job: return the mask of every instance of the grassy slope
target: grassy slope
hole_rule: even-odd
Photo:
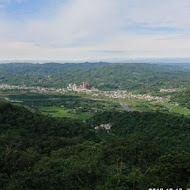
[[[144,100],[128,99],[123,100],[123,99],[119,101],[121,102],[128,105],[132,110],[137,111],[147,112],[151,111],[155,111],[168,112],[172,113],[185,115],[190,117],[190,109],[185,108],[181,106],[175,106],[170,103],[163,103],[149,102]]]
[[[68,117],[82,119],[82,120],[89,119],[92,115],[88,113],[89,114],[76,113],[72,113],[70,112],[66,109],[60,107],[56,107],[53,106],[49,107],[41,107],[40,109],[41,113],[45,115],[49,115],[53,117]]]

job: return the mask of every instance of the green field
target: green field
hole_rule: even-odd
[[[74,113],[68,110],[61,107],[57,107],[51,106],[53,107],[42,107],[39,109],[42,114],[47,115],[54,117],[68,117],[82,119],[82,120],[89,119],[92,115],[88,113],[86,114],[78,113]]]
[[[42,112],[43,114],[52,116],[53,117],[71,117],[83,119],[87,119],[98,112],[108,111],[113,110],[122,111],[121,107],[118,102],[112,101],[113,100],[96,99],[93,97],[88,96],[81,94],[72,93],[62,94],[53,93],[49,94],[50,93],[44,94],[30,93],[20,94],[16,95],[11,93],[3,98],[7,97],[9,100],[14,101],[21,101],[20,105],[26,106],[35,110],[38,112]]]
[[[185,115],[190,116],[190,109],[185,108],[180,106],[174,106],[168,103],[162,103],[163,106],[167,108],[168,108],[171,113],[181,114]]]
[[[188,116],[190,116],[190,109],[185,108],[180,106],[176,106],[171,103],[165,103],[167,102],[161,103],[151,102],[143,100],[131,99],[121,99],[120,102],[125,104],[129,106],[133,111],[139,111],[143,112],[156,111],[172,113],[176,114],[180,114]]]
[[[158,103],[151,101],[142,100],[136,99],[112,99],[105,97],[97,97],[95,98],[89,95],[73,93],[61,94],[53,93],[49,94],[45,94],[29,93],[21,91],[7,91],[0,93],[0,101],[4,101],[6,97],[14,101],[21,101],[24,103],[19,103],[20,106],[24,106],[28,109],[34,111],[40,112],[45,115],[48,115],[54,117],[67,117],[78,118],[84,120],[89,118],[98,112],[109,111],[123,111],[123,109],[120,104],[120,103],[128,105],[131,110],[134,111],[148,112],[157,111],[168,113],[179,114],[190,116],[190,110],[182,106],[183,105],[176,106],[172,103]]]

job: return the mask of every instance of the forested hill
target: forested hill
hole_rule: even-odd
[[[63,73],[69,71],[74,71],[80,69],[89,69],[101,67],[109,65],[109,63],[100,62],[98,63],[91,63],[85,62],[87,63],[78,63],[74,64],[67,63],[63,64],[55,63],[35,64],[27,63],[14,63],[4,64],[0,64],[0,70],[4,72],[5,73],[9,73],[13,72],[16,74],[46,74],[59,73]]]
[[[176,66],[168,66],[148,64],[120,64],[98,63],[69,64],[60,64],[51,63],[47,64],[0,64],[0,83],[4,83],[11,84],[33,86],[56,87],[66,87],[70,83],[75,83],[80,84],[84,81],[87,81],[91,85],[100,89],[106,90],[115,89],[119,89],[134,90],[142,92],[147,92],[151,90],[157,90],[160,88],[178,88],[189,87],[190,81],[190,70],[181,68]]]
[[[13,106],[9,104],[0,104],[0,189],[7,190],[32,190],[36,189],[45,190],[59,190],[66,189],[71,190],[76,189],[92,190],[111,189],[117,190],[126,189],[145,190],[151,187],[163,187],[184,188],[189,187],[190,163],[190,155],[189,151],[190,143],[190,120],[181,116],[176,116],[158,113],[121,112],[107,113],[100,114],[85,123],[76,120],[64,119],[55,119],[32,113],[21,107]],[[112,127],[109,133],[102,129],[94,131],[94,126],[110,123]]]

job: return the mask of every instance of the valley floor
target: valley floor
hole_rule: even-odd
[[[59,92],[43,93],[33,93],[26,90],[21,90],[15,89],[17,90],[0,90],[0,100],[10,102],[18,105],[22,105],[40,113],[54,117],[65,117],[78,118],[84,120],[88,119],[98,112],[109,111],[124,111],[122,110],[129,111],[135,111],[148,112],[153,111],[153,112],[157,111],[167,113],[179,114],[184,115],[190,117],[190,109],[187,108],[180,105],[176,102],[169,101],[157,101],[153,99],[151,100],[135,98],[135,97],[118,98],[102,95],[105,93],[100,91],[99,95],[95,96],[92,94],[81,93],[68,91],[63,93]],[[109,92],[105,92],[106,93],[111,93]]]

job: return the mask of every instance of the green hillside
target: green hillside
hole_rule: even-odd
[[[122,89],[144,93],[151,92],[158,92],[160,88],[184,88],[189,87],[190,81],[190,70],[185,69],[175,66],[165,66],[149,64],[119,64],[97,63],[86,63],[82,64],[16,64],[8,64],[0,65],[0,83],[12,84],[21,85],[33,86],[56,87],[66,87],[69,83],[73,83],[80,84],[84,81],[86,81],[91,85],[100,89],[106,90],[117,89]]]
[[[1,103],[0,108],[0,189],[7,190],[31,190],[36,189],[45,190],[80,189],[89,190],[112,189],[116,190],[127,189],[143,190],[152,187],[162,187],[185,188],[189,186],[190,164],[189,160],[190,156],[189,150],[190,144],[190,120],[180,115],[180,117],[162,113],[114,112],[110,112],[99,114],[85,123],[77,120],[65,119],[56,119],[32,113],[24,108]],[[93,127],[109,123],[112,127],[109,133],[103,128],[95,131]]]

